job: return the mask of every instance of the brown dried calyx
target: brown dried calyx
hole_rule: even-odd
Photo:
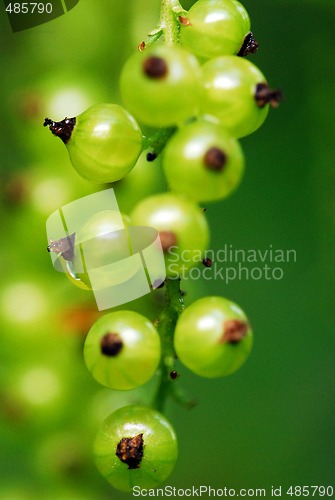
[[[223,334],[221,338],[221,343],[230,343],[235,344],[239,342],[247,335],[248,331],[248,322],[242,321],[236,319],[232,319],[224,322],[223,329]]]
[[[237,55],[241,57],[247,56],[247,55],[252,53],[256,53],[259,47],[259,44],[255,39],[252,32],[249,32],[245,37],[243,44],[240,50]]]
[[[255,98],[258,107],[263,108],[266,104],[270,104],[273,108],[277,108],[283,97],[280,89],[270,89],[267,83],[260,83],[256,85]]]
[[[70,140],[72,133],[76,123],[76,118],[66,118],[59,122],[56,122],[48,118],[45,118],[44,123],[44,127],[49,126],[49,130],[55,135],[59,137],[65,144]]]
[[[119,354],[123,347],[123,343],[121,337],[116,333],[111,333],[109,332],[104,335],[101,339],[100,344],[100,349],[102,354],[111,357],[113,357]]]
[[[223,169],[227,161],[227,157],[225,153],[220,149],[216,147],[210,147],[205,154],[203,159],[205,167],[210,170],[217,172],[221,172]]]
[[[160,231],[159,234],[160,239],[163,251],[165,254],[172,247],[176,245],[177,241],[177,239],[175,233],[171,231]]]
[[[138,51],[141,52],[144,50],[145,50],[146,46],[146,45],[145,41],[142,41],[138,46]]]
[[[74,248],[76,232],[70,235],[55,241],[51,239],[49,240],[49,244],[47,247],[47,252],[53,252],[57,254],[61,254],[64,259],[68,261],[72,260],[74,256]]]
[[[140,464],[142,460],[143,456],[144,443],[143,438],[143,434],[138,434],[137,436],[130,438],[122,438],[118,444],[116,451],[116,455],[120,460],[122,462],[128,465],[128,469],[136,469],[140,468]]]
[[[186,26],[190,26],[192,25],[190,19],[188,17],[180,16],[178,18],[181,25]]]
[[[144,60],[143,65],[143,70],[145,74],[148,78],[155,79],[163,79],[167,75],[168,71],[168,66],[166,62],[163,58],[155,56],[150,56]]]

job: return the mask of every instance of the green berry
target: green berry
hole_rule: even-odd
[[[200,121],[184,126],[170,140],[165,149],[163,157],[163,166],[169,186],[173,191],[182,193],[195,201],[202,202],[214,201],[224,198],[234,191],[240,182],[244,171],[244,158],[242,150],[237,140],[228,136],[224,129],[218,125],[204,121]]]
[[[183,46],[198,56],[204,58],[211,58],[223,55],[231,55],[238,54],[243,44],[245,38],[250,31],[250,19],[248,13],[240,2],[233,0],[200,0],[192,6],[187,15],[187,22],[181,25],[181,41]]]
[[[178,448],[176,435],[171,425],[163,415],[153,409],[142,406],[128,406],[120,409],[111,414],[104,422],[97,435],[94,445],[94,456],[97,467],[104,478],[117,489],[124,491],[132,491],[133,485],[142,488],[155,488],[168,478],[174,468],[178,454]]]
[[[193,202],[179,195],[170,193],[165,193],[152,196],[143,200],[143,201],[136,205],[130,217],[132,225],[145,226],[149,226],[155,228],[159,233],[165,258],[167,276],[178,277],[181,272],[194,266],[204,258],[204,253],[207,247],[209,238],[209,228],[203,210]]]
[[[205,63],[202,68],[203,73],[202,82],[202,94],[199,106],[201,113],[207,116],[218,120],[227,131],[234,137],[242,137],[252,133],[260,127],[266,118],[269,110],[269,104],[265,101],[261,106],[257,100],[257,90],[259,85],[264,85],[267,87],[265,78],[261,71],[253,64],[246,59],[235,56],[223,56],[211,60]]]
[[[198,375],[209,378],[223,377],[236,371],[243,365],[250,353],[252,345],[252,333],[249,322],[245,314],[238,305],[231,301],[221,297],[205,297],[194,302],[183,311],[178,320],[174,338],[174,344],[177,355],[181,362]]]
[[[99,104],[91,107],[75,118],[66,118],[60,122],[54,122],[49,119],[45,119],[44,126],[48,126],[54,135],[60,137],[67,147],[73,166],[81,176],[95,183],[108,183],[116,181],[126,176],[136,163],[142,149],[142,133],[134,118],[121,106],[114,104]]]
[[[147,318],[133,311],[117,311],[105,315],[98,319],[91,328],[86,338],[84,348],[84,357],[87,367],[98,382],[113,389],[122,390],[128,390],[144,384],[154,375],[160,360],[160,338],[154,326]]]
[[[121,73],[120,82],[121,95],[124,103],[139,121],[147,125],[155,127],[165,127],[175,125],[185,120],[194,114],[196,110],[199,94],[200,69],[196,58],[184,49],[179,47],[156,46],[133,55],[126,63]]]

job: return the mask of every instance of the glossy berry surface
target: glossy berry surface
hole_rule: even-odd
[[[205,297],[194,302],[184,310],[178,320],[175,332],[174,343],[177,355],[181,362],[198,375],[209,378],[223,377],[236,371],[244,364],[250,352],[252,345],[252,332],[247,317],[236,303],[221,297]]]
[[[124,177],[134,166],[142,150],[142,133],[134,118],[121,106],[114,104],[107,104],[103,103],[91,107],[75,118],[73,129],[64,136],[61,131],[62,121],[58,124],[46,119],[45,125],[50,125],[50,130],[61,138],[67,147],[73,166],[81,176],[95,183],[108,183],[116,181]]]
[[[199,92],[200,69],[196,57],[181,47],[156,46],[133,55],[126,63],[122,71],[120,79],[120,89],[123,102],[130,111],[140,122],[153,127],[171,126],[182,122],[194,114],[196,110]]]
[[[191,199],[200,202],[219,200],[227,196],[236,189],[242,177],[244,170],[244,156],[241,148],[237,140],[230,137],[221,126],[202,120],[182,127],[170,140],[165,149],[163,157],[163,167],[169,186],[173,191],[182,193]]]
[[[94,456],[97,467],[106,480],[116,488],[122,491],[131,491],[135,485],[141,488],[155,488],[168,478],[174,468],[178,454],[177,438],[174,430],[166,418],[160,413],[150,408],[142,406],[128,406],[120,409],[111,414],[104,422],[97,435],[94,445]]]
[[[210,58],[223,55],[233,55],[238,53],[242,46],[245,37],[250,30],[250,19],[246,10],[242,4],[234,0],[200,0],[192,6],[187,15],[188,23],[181,26],[181,41],[183,46],[201,58]]]
[[[223,56],[211,60],[205,63],[202,68],[203,75],[202,80],[202,93],[199,106],[201,113],[205,115],[219,120],[223,127],[234,137],[242,137],[252,133],[260,127],[266,118],[269,108],[269,103],[261,107],[257,104],[256,95],[257,85],[267,82],[262,73],[254,64],[243,58],[235,56]]]
[[[166,269],[167,275],[177,277],[181,271],[193,267],[202,260],[205,249],[206,250],[209,240],[209,231],[208,224],[202,209],[193,202],[181,196],[171,193],[165,193],[152,196],[137,204],[130,216],[132,225],[146,225],[155,228],[159,233],[165,257]]]
[[[143,316],[133,311],[116,311],[100,317],[91,328],[86,338],[84,346],[84,355],[85,363],[95,379],[103,385],[118,390],[128,390],[144,384],[153,376],[157,368],[161,355],[159,335],[151,322]]]

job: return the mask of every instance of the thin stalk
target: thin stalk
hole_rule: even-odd
[[[180,26],[178,16],[185,12],[180,4],[179,0],[162,0],[161,9],[160,21],[160,25],[163,30],[164,34],[165,44],[171,46],[179,44],[179,40]]]
[[[174,370],[175,362],[176,358],[173,343],[174,332],[177,320],[184,307],[183,300],[180,288],[180,279],[175,279],[167,278],[165,282],[165,305],[159,316],[157,328],[161,339],[162,356],[160,369],[161,373],[161,380],[154,400],[153,405],[158,411],[163,411],[166,400],[172,389],[176,381],[171,379],[170,373]]]

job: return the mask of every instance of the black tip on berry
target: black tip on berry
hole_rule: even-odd
[[[72,133],[76,123],[76,118],[66,118],[59,122],[52,121],[50,118],[45,118],[43,125],[44,127],[49,126],[49,130],[55,135],[59,137],[65,144],[70,140]]]
[[[160,231],[159,234],[160,239],[162,247],[164,253],[167,253],[169,249],[177,244],[177,239],[175,233],[171,231]]]
[[[48,252],[53,252],[57,254],[61,254],[65,260],[72,261],[74,256],[74,245],[75,241],[76,233],[72,233],[71,235],[65,237],[58,240],[54,241],[50,238],[50,243],[47,248]]]
[[[271,89],[267,83],[260,83],[256,85],[255,97],[256,103],[258,107],[263,108],[266,104],[270,104],[271,107],[276,108],[278,107],[283,98],[282,90],[278,89]]]
[[[166,76],[168,71],[168,67],[166,62],[163,58],[155,56],[150,56],[144,60],[143,65],[143,70],[145,74],[148,78],[155,79],[161,79]]]
[[[130,438],[122,438],[118,444],[116,450],[116,455],[120,460],[122,462],[128,465],[128,469],[136,469],[140,468],[140,464],[142,460],[143,456],[144,441],[143,440],[143,434],[138,434],[137,436]]]
[[[43,125],[45,127],[49,125],[52,125],[54,123],[51,119],[47,118],[45,118]]]
[[[154,161],[157,157],[157,154],[154,152],[148,152],[146,158],[148,162],[150,162]]]
[[[204,164],[207,169],[217,172],[221,172],[223,169],[227,161],[227,157],[225,153],[220,149],[216,147],[210,147],[212,148],[208,149],[204,156]]]
[[[100,345],[101,354],[111,357],[118,355],[121,350],[123,346],[123,343],[121,337],[116,333],[107,333],[101,338]]]
[[[248,55],[252,53],[256,53],[259,47],[259,44],[255,39],[252,32],[249,32],[246,36],[244,40],[243,44],[240,50],[237,55],[241,57],[247,56]]]
[[[242,321],[236,319],[232,319],[224,322],[223,329],[223,335],[221,339],[223,343],[237,344],[247,335],[248,331],[248,322]]]

